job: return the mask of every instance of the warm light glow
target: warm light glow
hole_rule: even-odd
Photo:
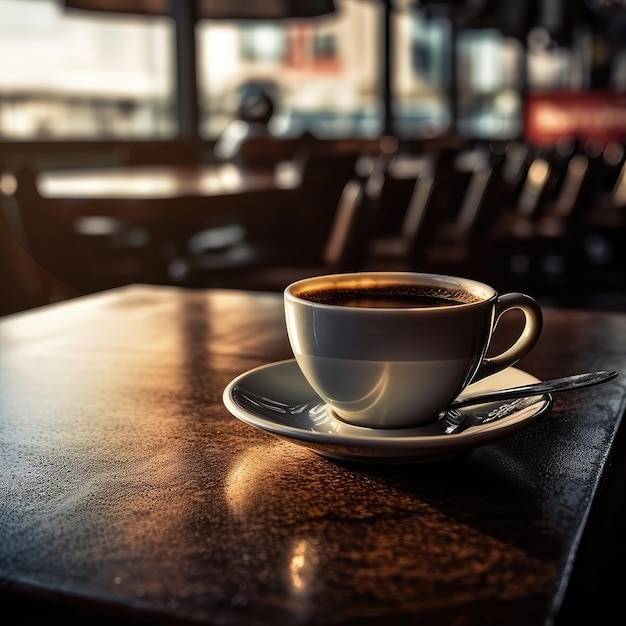
[[[586,153],[597,157],[602,153],[603,145],[623,135],[626,128],[626,111],[624,107],[624,97],[618,94],[573,93],[561,94],[532,94],[527,104],[527,140],[531,142],[564,137],[575,137],[591,139],[593,143],[588,146],[592,151]]]
[[[237,516],[242,516],[254,508],[255,502],[268,496],[265,486],[269,477],[273,476],[284,466],[286,457],[294,458],[294,454],[298,450],[289,442],[277,441],[272,443],[249,448],[229,470],[225,483],[225,497],[231,512]],[[289,454],[285,451],[287,447]]]
[[[310,563],[307,557],[310,550],[310,545],[304,540],[299,540],[294,546],[289,567],[289,571],[291,579],[291,583],[295,591],[302,592],[306,586],[307,580],[310,576]]]
[[[83,216],[76,219],[74,226],[76,231],[82,234],[94,236],[110,236],[116,233],[120,227],[117,219],[106,216]]]
[[[62,172],[42,173],[39,182],[42,195],[46,196],[83,197],[97,197],[101,196],[118,198],[133,197],[141,197],[154,198],[175,196],[181,184],[175,172],[163,168],[157,171],[143,171],[136,167],[133,171],[113,170],[93,170]]]
[[[536,159],[528,170],[528,178],[529,182],[532,186],[539,187],[543,185],[549,173],[549,164],[544,159]]]
[[[282,47],[282,33],[280,29],[273,25],[264,25],[262,26],[257,26],[252,33],[252,38],[257,54],[263,58],[279,58]]]
[[[17,188],[17,181],[14,175],[6,173],[0,174],[0,193],[8,196],[12,196],[15,192]]]
[[[611,141],[605,147],[603,156],[606,163],[610,166],[616,166],[621,162],[624,155],[624,146],[620,143],[616,141]]]

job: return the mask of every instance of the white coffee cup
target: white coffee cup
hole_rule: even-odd
[[[310,385],[340,419],[351,424],[374,428],[396,428],[413,427],[433,421],[467,385],[515,364],[534,347],[542,331],[542,312],[537,302],[528,295],[517,293],[498,294],[491,286],[467,278],[408,272],[360,272],[312,277],[288,285],[284,293],[287,333],[296,361]],[[486,357],[492,335],[500,316],[516,308],[523,313],[525,321],[522,332],[510,347],[498,355]],[[432,300],[432,296],[443,299],[439,303]]]

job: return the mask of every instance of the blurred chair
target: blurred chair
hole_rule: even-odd
[[[9,197],[12,211],[8,224],[15,239],[40,267],[52,277],[55,289],[64,284],[67,297],[81,293],[89,293],[133,282],[159,282],[165,276],[164,268],[153,254],[149,232],[139,225],[125,220],[99,215],[85,215],[75,218],[54,215],[50,212],[37,188],[37,173],[31,167],[24,165],[15,172],[15,185]],[[50,295],[54,300],[60,297]]]
[[[626,151],[622,145],[610,141],[602,152],[602,157],[591,161],[593,184],[589,184],[588,204],[589,210],[587,214],[592,220],[597,217],[601,220],[615,210],[619,212],[626,206]]]
[[[576,154],[570,158],[563,174],[559,192],[555,198],[545,196],[544,190],[549,178],[549,164],[538,158],[529,169],[527,195],[520,198],[517,209],[505,223],[501,223],[489,234],[490,240],[485,244],[489,257],[489,279],[498,287],[510,289],[523,289],[537,295],[558,289],[566,282],[566,265],[571,255],[572,234],[575,228],[575,222],[585,202],[589,179],[589,159],[581,154]]]
[[[600,193],[609,193],[615,189],[618,179],[623,172],[624,165],[626,164],[626,147],[621,143],[615,141],[611,141],[606,144],[602,154],[602,170],[598,186]]]
[[[484,276],[483,258],[479,246],[474,245],[480,234],[497,214],[500,207],[501,190],[505,187],[497,166],[480,165],[472,173],[456,217],[442,226],[432,237],[422,255],[422,264],[420,269],[427,272],[460,275],[481,280]]]
[[[580,288],[580,292],[588,299],[593,297],[598,304],[616,299],[614,294],[626,295],[626,159],[621,155],[620,160],[621,166],[618,174],[611,172],[605,183],[613,182],[611,189],[596,189],[590,194],[570,236],[571,242],[567,268],[570,282],[576,281]],[[589,302],[577,300],[572,304],[585,306]],[[616,167],[615,162],[610,167]]]
[[[493,158],[498,155],[490,145],[487,151],[465,153],[462,177],[452,198],[458,209],[449,211],[447,218],[421,240],[419,256],[419,266],[415,268],[426,272],[462,275],[483,281],[485,274],[485,259],[483,246],[479,242],[482,235],[492,227],[507,202],[513,195],[518,182],[515,178],[503,175],[504,158]]]
[[[523,184],[518,192],[513,193],[513,199],[512,203],[501,202],[497,207],[497,211],[490,211],[490,221],[486,223],[484,217],[479,217],[482,227],[477,240],[472,244],[481,248],[481,253],[489,255],[488,264],[492,273],[505,272],[508,265],[506,258],[512,251],[513,244],[521,242],[532,233],[542,204],[550,199],[552,188],[550,183],[554,176],[554,172],[547,160],[540,156],[535,156],[526,172]],[[499,259],[494,265],[494,258]]]
[[[503,181],[512,189],[512,197],[501,199],[505,203],[512,201],[517,197],[525,181],[529,168],[534,160],[534,156],[528,144],[522,141],[505,142],[501,155],[493,142],[490,146],[492,160],[492,164],[498,164],[500,168]]]
[[[263,267],[277,267],[293,266],[306,267],[322,265],[326,247],[339,202],[346,183],[354,177],[358,153],[343,154],[320,154],[310,155],[304,159],[300,184],[293,192],[284,209],[266,224],[264,230],[252,239],[245,239],[219,249],[190,247],[173,259],[169,266],[169,276],[174,283],[190,286],[228,286],[243,273]]]
[[[370,263],[377,269],[420,269],[423,265],[427,247],[444,225],[455,218],[462,196],[471,176],[471,171],[458,166],[459,153],[456,149],[432,155],[427,167],[417,177],[402,220],[400,233],[395,236],[373,238],[370,249]],[[380,211],[385,211],[386,207],[382,205]]]
[[[48,290],[44,289],[44,277],[39,267],[31,258],[16,239],[14,233],[19,227],[16,218],[14,195],[17,181],[11,172],[0,165],[0,315],[5,315],[49,303]]]
[[[525,233],[532,231],[532,223],[537,219],[542,203],[550,199],[553,188],[551,184],[555,176],[554,170],[550,163],[543,157],[535,157],[529,167],[522,186],[513,204],[509,205],[503,204],[500,212],[491,228],[492,236],[499,239],[510,235],[523,237]]]
[[[360,179],[355,178],[348,181],[343,189],[326,243],[320,263],[312,266],[276,265],[250,270],[230,281],[228,287],[262,291],[281,292],[291,283],[306,277],[324,274],[363,270],[367,256],[369,239],[371,232],[371,216],[368,212],[368,205],[365,188],[367,183]]]
[[[372,240],[370,246],[370,262],[375,269],[408,269],[408,257],[412,241],[417,234],[429,205],[433,200],[435,180],[432,161],[428,161],[417,176],[411,178],[412,189],[403,208],[403,213],[398,233],[385,233],[381,236],[377,233]],[[389,196],[382,196],[381,201],[379,223],[390,208],[388,204],[382,204],[382,200],[389,201]]]
[[[517,193],[519,171],[524,169],[527,152],[516,144],[510,162],[504,154],[500,155],[490,145],[488,154],[464,153],[462,158],[440,176],[436,185],[434,175],[418,181],[403,225],[404,235],[400,240],[408,260],[407,267],[412,270],[437,273],[458,274],[483,280],[490,275],[490,250],[495,238],[494,232],[507,232],[517,220],[529,219],[543,195],[548,180],[549,168],[545,160],[536,160],[527,168],[531,173],[525,180],[521,193]],[[512,162],[516,167],[509,169]]]

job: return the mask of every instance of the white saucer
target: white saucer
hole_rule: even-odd
[[[440,425],[436,422],[423,426],[407,429],[375,429],[350,425],[338,419],[313,390],[302,374],[295,359],[267,364],[239,375],[228,384],[223,393],[223,400],[226,407],[235,417],[248,424],[306,447],[323,456],[345,461],[355,461],[369,463],[414,463],[440,460],[522,430],[546,415],[552,406],[552,397],[548,394],[539,397],[537,402],[493,423],[472,427],[457,434],[443,435]],[[474,393],[481,390],[496,389],[539,382],[537,378],[521,370],[512,367],[469,386],[464,393]],[[462,410],[488,410],[498,405],[491,404]]]

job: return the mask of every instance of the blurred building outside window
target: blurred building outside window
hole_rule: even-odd
[[[197,29],[200,90],[202,108],[202,135],[207,138],[218,136],[236,115],[239,95],[249,84],[264,84],[275,103],[276,112],[269,127],[276,136],[297,136],[306,131],[320,137],[355,136],[375,136],[381,132],[382,116],[380,100],[380,44],[381,4],[376,0],[336,0],[337,13],[332,16],[309,20],[289,20],[272,28],[264,22],[248,23],[201,21]]]
[[[451,122],[450,105],[448,94],[450,79],[450,56],[452,52],[450,44],[451,28],[449,20],[436,17],[428,19],[408,1],[396,5],[395,19],[392,28],[393,85],[395,129],[398,134],[405,137],[424,137],[435,136],[448,130]]]
[[[143,19],[138,16],[120,16],[104,14],[66,13],[58,0],[0,0],[0,137],[17,140],[99,139],[117,137],[148,138],[165,138],[175,135],[173,57],[173,26],[168,18]]]
[[[165,139],[177,136],[175,89],[175,31],[171,18],[65,11],[62,0],[0,0],[0,137],[12,140],[124,139]],[[626,11],[589,26],[580,25],[569,46],[555,43],[546,29],[534,28],[525,42],[492,29],[453,29],[449,18],[427,14],[422,3],[411,0],[394,0],[390,37],[393,128],[400,137],[415,138],[434,136],[453,129],[470,138],[513,138],[521,132],[525,94],[544,90],[586,90],[597,86],[626,91],[626,54],[622,44]],[[270,127],[274,135],[287,137],[309,132],[322,138],[353,136],[374,137],[383,131],[383,3],[379,0],[336,0],[337,14],[309,20],[260,21],[200,20],[196,27],[198,88],[200,103],[200,137],[215,140],[237,116],[240,94],[251,85],[266,91],[276,104]],[[457,64],[451,63],[455,49]]]
[[[518,39],[506,36],[494,29],[473,30],[469,29],[459,31],[457,43],[458,57],[458,122],[459,130],[462,135],[483,139],[517,137],[522,131],[522,101],[524,90],[524,69],[525,57],[522,44]]]

